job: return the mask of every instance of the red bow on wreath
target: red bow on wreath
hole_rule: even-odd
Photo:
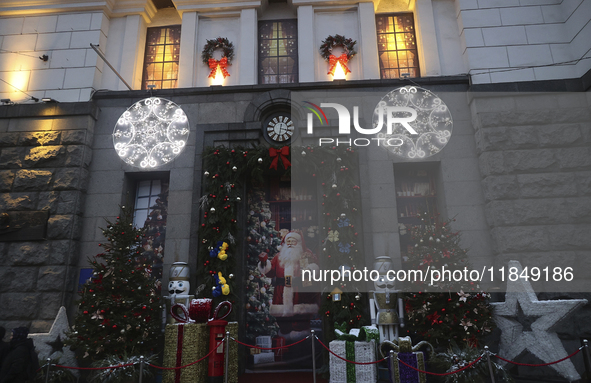
[[[340,55],[342,56],[337,57],[331,54],[329,57],[329,62],[330,68],[328,74],[333,75],[334,77],[334,73],[336,69],[337,61],[342,66],[345,73],[345,75],[351,72],[347,66],[346,64],[348,61],[348,56],[347,52]]]
[[[230,75],[226,69],[228,65],[228,61],[227,57],[224,57],[220,60],[216,60],[212,58],[209,59],[209,63],[208,64],[211,71],[208,77],[209,78],[214,78],[216,73],[217,66],[219,65],[220,68],[224,78],[228,77]]]
[[[269,156],[273,159],[269,169],[273,169],[277,171],[278,159],[281,158],[283,165],[283,166],[286,170],[291,164],[287,157],[289,154],[289,149],[288,145],[281,148],[282,149],[269,148]]]

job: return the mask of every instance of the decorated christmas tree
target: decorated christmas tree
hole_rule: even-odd
[[[321,187],[320,226],[321,242],[319,252],[319,259],[323,269],[347,271],[363,270],[365,266],[361,230],[361,188],[359,184],[359,162],[358,155],[352,147],[306,147],[294,152],[292,159],[294,166],[292,174],[296,184],[310,179],[315,186],[319,182]],[[359,292],[367,290],[365,283],[346,278],[333,286],[325,286],[325,291],[322,295],[322,305],[319,312],[324,316],[323,326],[325,342],[330,342],[334,337],[334,325],[345,323],[348,330],[366,325],[370,322],[366,310],[366,297]]]
[[[76,349],[82,357],[94,360],[102,360],[114,356],[129,357],[142,355],[148,356],[157,352],[161,331],[161,299],[156,290],[155,281],[151,276],[151,265],[139,262],[143,232],[133,227],[131,209],[122,207],[120,216],[113,222],[107,220],[107,225],[103,232],[107,242],[98,245],[103,247],[104,251],[89,260],[94,270],[93,276],[81,289],[78,313],[73,328],[66,343]]]
[[[274,317],[268,312],[272,302],[273,288],[271,279],[261,274],[257,267],[258,262],[269,262],[279,250],[281,243],[281,233],[275,230],[275,222],[271,220],[271,213],[268,202],[266,201],[264,192],[254,192],[250,194],[247,236],[247,257],[248,277],[246,281],[246,292],[248,299],[245,305],[248,331],[246,336],[251,340],[261,335],[277,336],[278,326]]]
[[[142,242],[142,247],[143,251],[140,258],[140,261],[151,265],[152,269],[152,276],[157,279],[162,279],[162,269],[165,247],[165,243],[168,209],[168,184],[163,183],[163,189],[154,203],[150,208],[150,212],[144,224],[144,236]]]
[[[413,293],[406,294],[405,311],[408,318],[408,331],[435,344],[447,344],[451,338],[457,343],[477,347],[484,337],[493,330],[492,309],[489,303],[490,295],[480,291],[477,283],[464,281],[456,282],[439,282],[432,287],[418,282],[412,286]],[[467,251],[460,246],[460,234],[451,230],[451,220],[440,223],[435,217],[425,213],[420,213],[421,224],[412,228],[411,238],[416,244],[409,250],[407,267],[410,269],[426,271],[429,267],[440,270],[443,266],[452,273],[457,270],[471,269],[466,259]]]

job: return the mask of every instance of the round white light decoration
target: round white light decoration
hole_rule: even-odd
[[[438,96],[426,89],[415,86],[406,86],[393,90],[383,97],[376,107],[373,114],[373,128],[377,127],[381,119],[384,125],[388,125],[388,112],[392,113],[391,117],[393,121],[407,120],[408,128],[399,122],[392,124],[392,132],[382,129],[385,133],[379,133],[378,137],[383,138],[390,143],[387,147],[397,156],[407,159],[421,159],[430,157],[441,151],[447,144],[452,134],[453,122],[451,114],[448,107]],[[416,118],[413,119],[408,107],[416,111]],[[398,107],[403,111],[396,111],[390,107]],[[392,143],[401,143],[396,146]],[[416,133],[411,132],[411,128]]]
[[[134,104],[123,113],[118,120],[113,132],[113,142],[115,150],[121,159],[130,165],[142,168],[154,168],[173,161],[181,152],[185,146],[189,135],[189,125],[187,116],[179,106],[170,100],[156,97],[151,97],[139,101]]]

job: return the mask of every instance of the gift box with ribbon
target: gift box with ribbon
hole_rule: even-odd
[[[183,304],[176,304],[171,309],[171,314],[179,323],[166,325],[163,366],[168,368],[185,366],[207,355],[209,351],[210,326],[205,323],[197,323],[190,317],[189,312]],[[208,373],[208,359],[181,369],[165,370],[163,374],[163,383],[189,383],[207,381]],[[238,383],[238,344],[230,340],[229,351],[228,382]],[[230,332],[230,337],[238,338],[238,322],[228,322],[225,330]],[[220,319],[220,309],[226,304],[232,306],[227,302],[223,302],[216,308],[212,319]]]
[[[206,324],[200,323],[180,323],[166,325],[165,336],[165,341],[163,367],[178,367],[186,365],[207,355],[209,342],[209,329]],[[183,369],[171,370],[165,370],[163,374],[163,383],[185,383],[199,381],[206,381],[208,368],[207,360],[205,360]]]
[[[355,362],[372,362],[376,361],[376,343],[379,339],[379,334],[378,329],[374,326],[365,326],[360,329],[352,329],[348,334],[344,332],[346,325],[341,325],[335,324],[335,334],[337,339],[329,343],[330,350],[344,359]],[[330,383],[349,383],[374,382],[377,378],[377,371],[376,364],[362,365],[356,365],[352,363],[348,363],[331,354],[329,359],[330,373]]]
[[[420,370],[425,371],[425,360],[424,353],[418,350],[422,347],[427,347],[428,351],[433,352],[433,346],[426,341],[422,341],[413,346],[410,337],[401,337],[397,340],[392,341],[386,340],[380,346],[380,352],[383,357],[389,355],[390,350],[394,351],[394,358],[400,361],[393,364],[393,371],[389,372],[393,375],[393,381],[396,383],[426,383],[427,378],[425,373],[421,373],[408,366],[411,366]]]
[[[288,350],[288,348],[287,347],[283,348],[286,344],[286,339],[282,337],[278,336],[277,336],[273,338],[273,348],[280,347],[282,347],[274,350],[273,351],[275,355],[275,360],[278,361],[282,361],[285,354]]]

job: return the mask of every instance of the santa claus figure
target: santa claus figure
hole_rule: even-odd
[[[312,270],[312,273],[319,270],[315,257],[310,250],[305,247],[301,234],[297,232],[290,232],[283,238],[281,251],[270,261],[266,260],[261,260],[258,264],[258,268],[261,274],[274,279],[274,289],[272,305],[270,307],[269,312],[276,317],[287,317],[302,314],[317,314],[319,307],[316,301],[318,294],[310,293],[304,293],[298,292],[299,288],[306,286],[306,282],[302,282],[301,275],[302,270]]]

